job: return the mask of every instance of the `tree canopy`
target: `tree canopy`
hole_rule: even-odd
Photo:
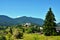
[[[50,7],[49,10],[47,13],[44,24],[43,30],[45,35],[54,35],[56,31],[55,28],[56,25],[55,20],[56,22],[55,16],[52,11]]]

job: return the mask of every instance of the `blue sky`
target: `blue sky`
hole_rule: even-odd
[[[6,15],[12,18],[15,18],[23,16],[33,17],[40,18],[44,19],[46,14],[50,7],[51,7],[54,14],[55,14],[57,22],[60,22],[60,14],[59,16],[60,12],[60,0],[0,0],[0,15]]]

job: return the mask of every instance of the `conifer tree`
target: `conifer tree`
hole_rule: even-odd
[[[55,17],[50,7],[49,10],[47,13],[44,24],[43,30],[45,35],[49,36],[52,35],[56,35],[56,28],[55,30],[56,25],[55,21],[56,21]]]

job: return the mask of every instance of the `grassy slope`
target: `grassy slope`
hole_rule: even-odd
[[[60,40],[60,36],[46,36],[35,33],[36,34],[24,34],[24,36],[23,40]]]

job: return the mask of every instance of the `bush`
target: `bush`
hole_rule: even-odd
[[[0,36],[0,40],[6,40],[6,37],[4,36]]]
[[[13,33],[13,36],[17,39],[19,39],[23,38],[23,32],[16,28]]]
[[[28,33],[31,33],[40,32],[40,28],[38,27],[30,27],[26,29],[27,34]]]
[[[27,31],[27,33],[32,33],[32,29],[30,28],[28,28]]]
[[[10,34],[9,32],[6,36],[6,40],[10,40],[12,36],[11,32]]]

